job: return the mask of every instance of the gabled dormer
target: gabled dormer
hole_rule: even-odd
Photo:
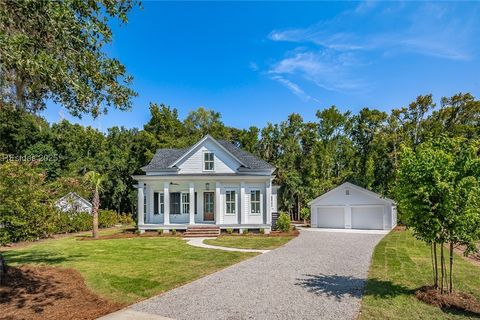
[[[142,168],[148,175],[208,175],[241,174],[270,175],[274,172],[275,168],[263,160],[249,153],[244,151],[227,141],[217,140],[209,135],[207,135],[191,147],[180,149],[159,149],[149,164]]]

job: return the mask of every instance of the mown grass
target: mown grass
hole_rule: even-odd
[[[293,236],[222,236],[215,239],[209,239],[204,241],[204,243],[212,245],[228,247],[236,248],[249,249],[256,249],[265,250],[274,249],[278,247],[283,245],[295,237]]]
[[[443,310],[426,304],[416,299],[414,295],[415,290],[423,286],[432,284],[433,280],[431,264],[430,248],[422,242],[415,239],[410,231],[391,231],[377,246],[374,252],[362,304],[360,319],[478,319],[478,315],[468,314],[459,311],[449,310]],[[454,286],[456,290],[473,294],[476,298],[480,300],[480,268],[456,255],[454,265]]]
[[[112,300],[123,303],[132,303],[152,296],[184,284],[255,255],[255,253],[230,252],[198,248],[187,245],[182,239],[173,237],[129,238],[107,240],[85,241],[79,241],[77,237],[68,237],[60,239],[44,241],[22,248],[5,251],[4,254],[9,264],[13,265],[32,264],[41,264],[72,268],[78,270],[84,277],[88,286],[95,292]]]

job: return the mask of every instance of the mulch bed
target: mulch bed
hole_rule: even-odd
[[[138,234],[133,230],[126,230],[121,233],[112,234],[108,235],[101,235],[96,239],[92,238],[91,235],[78,236],[76,240],[87,241],[103,240],[112,239],[133,238],[137,238],[142,237],[140,238],[159,237],[179,237],[183,236],[183,233],[179,231],[176,232],[176,234],[168,233],[159,234],[158,232],[154,231],[148,231],[142,234]]]
[[[6,320],[29,319],[40,319],[44,320],[55,319],[76,319],[81,320],[94,319],[120,309],[123,305],[106,300],[91,292],[86,286],[83,278],[77,270],[43,266],[32,266],[26,265],[19,267],[9,267],[6,279],[0,287],[0,318]]]
[[[450,294],[441,294],[438,290],[431,286],[427,286],[421,288],[415,292],[416,298],[428,304],[435,306],[444,310],[446,309],[464,311],[473,315],[480,317],[480,302],[476,300],[474,296],[470,294],[461,292],[454,292]]]

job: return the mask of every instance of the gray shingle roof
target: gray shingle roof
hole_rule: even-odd
[[[243,169],[246,171],[251,170],[272,170],[276,168],[263,160],[239,148],[230,142],[223,140],[215,140],[245,165]],[[172,164],[187,152],[191,147],[179,149],[158,149],[149,164],[143,167],[141,169],[145,171],[168,170],[173,170],[169,168]]]
[[[167,149],[158,149],[149,164],[143,167],[142,166],[142,170],[147,171],[163,170],[168,169],[168,167],[184,154],[190,148],[175,149],[171,149],[165,148]]]
[[[237,158],[244,164],[246,168],[251,169],[275,169],[275,167],[270,164],[262,159],[250,153],[239,148],[230,142],[223,140],[217,140],[218,144],[219,143],[232,154]]]

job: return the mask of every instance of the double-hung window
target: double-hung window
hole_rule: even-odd
[[[214,153],[212,152],[204,152],[204,171],[214,171]]]
[[[261,205],[260,194],[260,190],[251,190],[250,195],[250,210],[251,214],[260,214],[261,212]]]
[[[154,215],[163,214],[164,212],[164,194],[162,193],[154,192]]]
[[[236,191],[234,190],[226,190],[225,193],[225,197],[226,209],[225,214],[227,214],[234,215],[236,212]]]
[[[181,196],[182,209],[182,213],[189,213],[190,207],[190,197],[189,193],[182,193]]]

